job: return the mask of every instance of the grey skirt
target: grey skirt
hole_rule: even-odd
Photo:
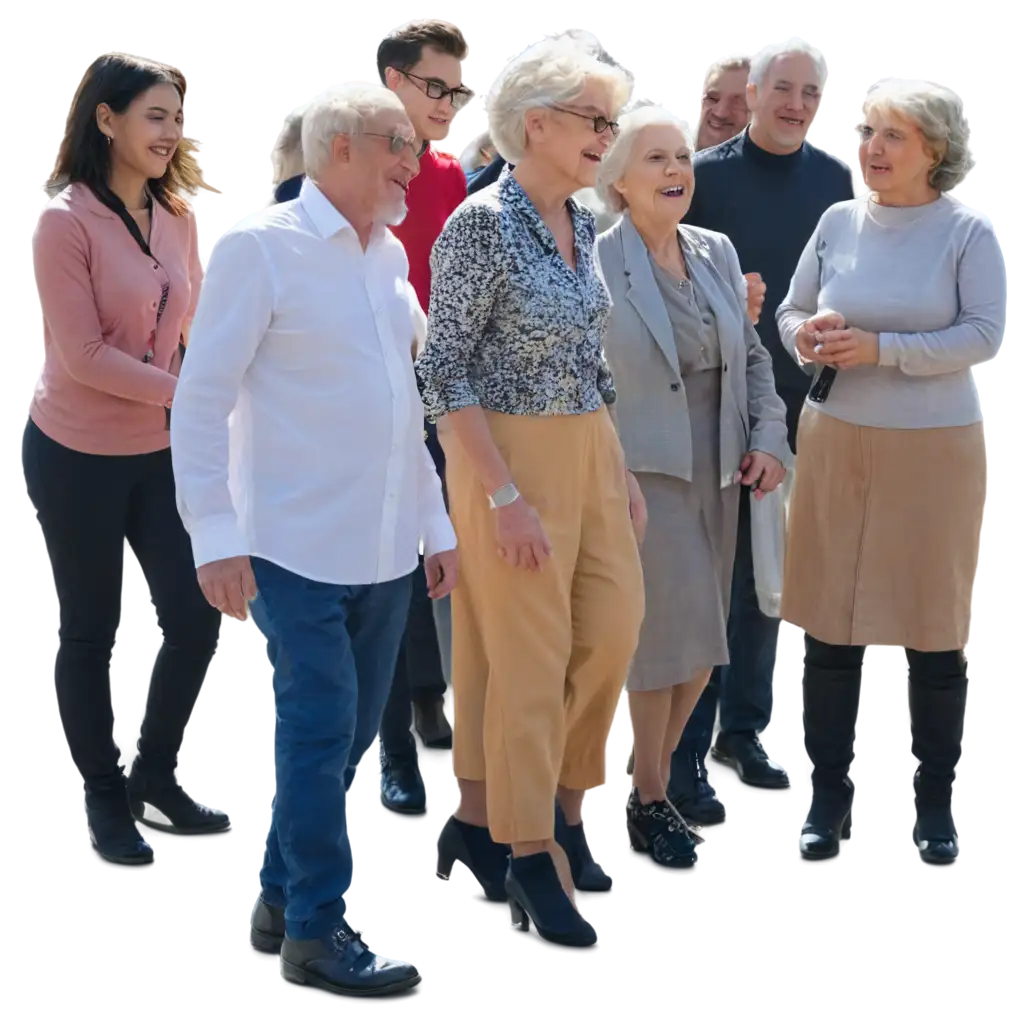
[[[719,428],[722,372],[716,368],[685,377],[693,451],[693,482],[655,473],[636,474],[648,507],[648,526],[641,555],[645,582],[646,612],[627,683],[627,691],[649,691],[668,688],[688,681],[698,673],[728,663],[727,623],[737,536],[740,486],[720,487]]]

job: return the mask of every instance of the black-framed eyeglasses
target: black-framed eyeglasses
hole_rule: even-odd
[[[594,132],[599,135],[609,130],[613,137],[619,134],[620,127],[618,123],[610,120],[600,115],[596,116],[552,105],[549,109],[579,117],[592,122]]]
[[[450,88],[443,80],[424,78],[402,69],[395,68],[402,75],[414,83],[430,99],[441,100],[449,96],[453,110],[458,110],[466,106],[475,95],[473,91],[463,86]]]
[[[420,149],[414,138],[398,135],[369,132],[362,132],[361,134],[366,136],[382,138],[388,140],[389,144],[389,151],[394,155],[398,155],[407,147],[413,152],[414,156],[419,157]]]

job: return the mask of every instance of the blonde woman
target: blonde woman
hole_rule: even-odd
[[[487,100],[491,134],[502,157],[512,164],[494,185],[473,196],[453,214],[435,245],[427,343],[418,365],[427,414],[446,418],[439,432],[445,447],[451,515],[464,553],[465,574],[453,595],[454,761],[462,801],[439,841],[439,874],[446,878],[456,858],[470,866],[491,898],[511,900],[514,921],[525,928],[532,919],[543,938],[567,945],[592,945],[597,936],[572,903],[573,875],[593,889],[612,884],[589,856],[581,815],[584,792],[604,782],[604,748],[643,615],[642,576],[633,526],[642,527],[642,499],[628,476],[608,408],[615,388],[600,349],[610,301],[594,262],[594,218],[572,196],[593,183],[631,89],[628,77],[567,38],[539,43],[506,66]],[[555,840],[556,797],[565,821],[564,847]]]

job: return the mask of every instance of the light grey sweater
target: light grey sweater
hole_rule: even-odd
[[[841,370],[821,411],[857,425],[892,428],[958,427],[980,421],[983,415],[970,367],[995,357],[1003,338],[1006,310],[1006,274],[1000,247],[988,219],[947,195],[921,207],[884,207],[865,197],[833,205],[823,214],[800,259],[787,296],[776,315],[782,342],[795,359],[795,336],[802,322],[822,311],[841,312],[849,326],[880,334],[880,365]]]

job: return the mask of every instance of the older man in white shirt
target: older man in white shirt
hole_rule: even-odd
[[[421,317],[408,284],[405,251],[386,227],[402,221],[408,184],[418,170],[414,132],[398,98],[378,86],[348,85],[314,100],[303,120],[303,153],[309,175],[297,199],[261,212],[229,231],[213,250],[173,410],[172,450],[180,513],[190,534],[201,587],[212,605],[242,620],[249,604],[273,662],[276,705],[276,796],[251,934],[254,947],[280,954],[284,978],[344,994],[383,995],[408,989],[421,980],[414,966],[373,956],[343,918],[353,864],[346,827],[346,793],[359,760],[377,733],[406,619],[412,578],[422,542],[431,597],[447,595],[457,579],[456,540],[443,505],[439,481],[423,440],[423,417],[410,352]]]

